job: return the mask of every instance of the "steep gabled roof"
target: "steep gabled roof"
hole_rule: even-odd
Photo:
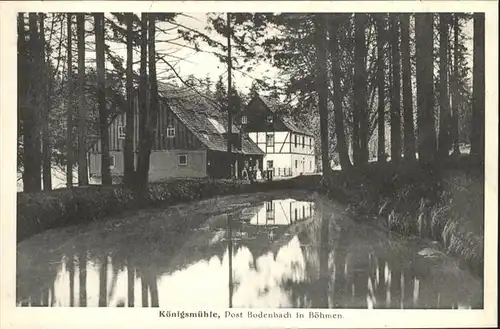
[[[256,95],[265,105],[271,112],[275,113],[282,122],[286,127],[288,129],[293,132],[305,134],[313,137],[313,133],[306,127],[302,124],[298,122],[294,119],[288,114],[280,111],[283,107],[283,105],[278,98],[256,94]]]
[[[268,108],[274,113],[278,112],[280,108],[280,104],[279,99],[274,97],[268,96],[257,95]]]
[[[212,100],[207,96],[187,88],[180,88],[165,84],[159,84],[158,88],[160,96],[179,119],[200,141],[207,149],[215,151],[227,151],[227,140],[226,136],[227,128],[227,118],[216,102]],[[233,147],[233,152],[247,154],[264,154],[264,152],[249,138],[247,134],[243,134],[241,151]],[[240,133],[239,129],[233,123],[232,128],[232,133]]]

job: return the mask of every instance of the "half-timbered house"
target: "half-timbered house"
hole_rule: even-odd
[[[263,166],[264,170],[272,170],[275,176],[293,176],[315,172],[316,168],[315,161],[315,155],[314,138],[312,133],[280,110],[280,105],[276,99],[255,94],[241,114],[239,120],[244,130],[248,135],[258,146],[265,153]]]
[[[232,151],[230,155],[227,151],[227,122],[226,115],[217,104],[206,96],[185,88],[174,87],[166,84],[159,84],[160,107],[154,134],[153,146],[150,159],[149,181],[160,181],[180,177],[202,177],[225,178],[237,176],[245,164],[254,166],[262,161],[264,153],[249,137],[233,124],[230,139],[232,143]],[[114,117],[109,126],[109,145],[111,161],[110,169],[113,176],[122,176],[124,171],[124,149],[126,117],[125,113],[120,113]],[[100,177],[101,165],[101,143],[98,139],[93,145],[89,153],[89,167],[91,177]],[[137,165],[139,133],[139,108],[136,100],[134,108],[135,115],[133,140],[135,159]]]

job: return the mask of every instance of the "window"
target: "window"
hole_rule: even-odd
[[[273,122],[273,117],[271,116],[267,116],[266,120],[268,124],[272,124]]]
[[[186,154],[183,154],[179,155],[179,165],[182,166],[186,166],[187,164],[187,156]]]
[[[302,136],[302,146],[304,149],[305,145],[305,138],[306,137]]]
[[[312,161],[310,161],[309,171],[310,170],[312,170]]]
[[[297,135],[294,135],[294,146],[297,147]]]
[[[175,137],[175,128],[173,127],[167,127],[167,138],[171,138]]]
[[[247,117],[246,116],[242,116],[241,121],[242,124],[247,124]]]
[[[125,127],[123,126],[118,126],[118,139],[125,139],[126,134],[125,131]]]
[[[272,201],[266,201],[266,220],[274,220],[275,218],[274,213],[275,213]]]
[[[108,159],[110,168],[114,168],[115,166],[115,156],[109,156],[109,158]]]
[[[312,147],[312,138],[309,138],[309,146]]]
[[[266,137],[266,146],[271,147],[274,145],[274,135],[272,134],[267,134]]]
[[[295,160],[295,167],[297,170],[298,166],[298,160]]]

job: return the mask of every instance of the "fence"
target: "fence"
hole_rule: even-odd
[[[282,168],[278,167],[276,168],[272,168],[273,172],[273,176],[280,177],[287,177],[292,176],[292,168]]]

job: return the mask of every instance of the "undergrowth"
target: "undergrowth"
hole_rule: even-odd
[[[368,220],[382,219],[382,224],[391,230],[402,234],[418,236],[440,242],[444,251],[457,257],[463,265],[467,265],[473,272],[481,276],[483,272],[484,228],[484,212],[483,208],[484,192],[483,180],[480,174],[473,170],[465,170],[468,166],[455,164],[452,168],[444,166],[424,166],[417,164],[402,164],[397,167],[390,164],[371,164],[365,168],[353,170],[349,172],[334,172],[328,178],[324,178],[321,184],[321,191],[331,197],[349,203],[356,213]]]
[[[277,189],[315,189],[319,181],[319,176],[310,177],[299,177],[288,180],[263,182],[252,184],[242,181],[235,180],[197,179],[178,179],[165,182],[149,184],[146,192],[138,193],[121,185],[105,186],[98,185],[76,188],[67,188],[46,192],[20,192],[17,196],[17,242],[48,229],[98,220],[102,220],[109,216],[117,215],[126,210],[167,206],[182,202],[186,202],[216,196],[231,194],[259,192]]]

